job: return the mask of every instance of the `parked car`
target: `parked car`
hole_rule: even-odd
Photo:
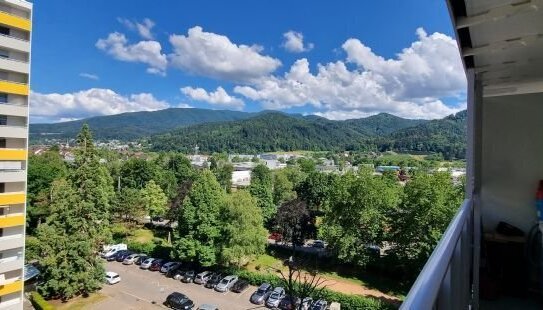
[[[332,310],[340,310],[341,308],[341,307],[340,303],[336,302],[331,302],[329,308],[327,309]]]
[[[325,242],[321,240],[314,240],[312,244],[312,247],[317,248],[325,248]]]
[[[212,275],[212,272],[208,271],[204,271],[196,275],[195,280],[194,278],[194,283],[199,284],[205,284],[209,279]]]
[[[163,265],[164,264],[166,263],[164,259],[155,259],[149,268],[150,271],[159,271]]]
[[[205,284],[204,286],[211,289],[213,288],[222,280],[223,276],[222,274],[218,273],[214,273]]]
[[[144,254],[143,254],[137,258],[134,263],[137,265],[141,265],[145,260],[149,258],[150,257]]]
[[[140,264],[140,269],[149,269],[152,264],[153,263],[155,259],[150,257],[149,257]]]
[[[113,254],[107,257],[106,260],[109,261],[114,261],[116,260],[118,256],[123,255],[129,251],[125,250],[120,250],[116,252],[114,253],[116,254]]]
[[[164,303],[167,307],[178,310],[186,310],[193,309],[194,305],[193,301],[191,300],[185,295],[179,292],[174,292],[167,296],[165,303],[164,301]]]
[[[210,304],[203,304],[198,307],[198,310],[219,310],[219,309],[216,305]]]
[[[234,284],[238,279],[238,277],[234,275],[229,275],[231,276],[227,276],[224,278],[215,286],[215,290],[219,292],[225,292],[229,290]]]
[[[268,298],[272,292],[273,288],[270,284],[266,283],[262,283],[259,288],[251,295],[250,300],[251,303],[259,305],[263,304]]]
[[[285,290],[281,287],[276,287],[272,292],[266,302],[266,306],[274,308],[278,307],[280,302],[285,296]]]
[[[137,254],[135,253],[128,256],[124,259],[122,263],[125,265],[130,265],[134,263],[139,257],[143,255],[144,254]]]
[[[104,258],[106,258],[114,254],[119,251],[123,250],[127,250],[127,245],[122,243],[118,244],[110,245],[104,245],[103,247],[103,251],[101,252],[101,256]]]
[[[285,297],[281,299],[279,303],[278,308],[282,310],[292,310],[297,309],[300,304],[300,299],[296,297],[286,296]]]
[[[186,269],[183,264],[179,263],[178,265],[172,268],[166,272],[165,276],[168,277],[173,278],[175,279],[175,276],[180,275],[181,275],[181,277],[178,277],[176,280],[182,279],[181,278],[183,270]]]
[[[160,270],[161,273],[166,273],[171,269],[173,269],[177,267],[177,266],[181,264],[178,262],[168,262],[164,264],[163,264]]]
[[[283,238],[281,234],[276,232],[271,233],[268,237],[268,239],[273,240],[276,242],[280,242],[282,239]]]
[[[126,258],[131,255],[134,254],[132,251],[128,251],[128,250],[120,254],[117,254],[116,257],[116,261],[119,262],[123,262],[125,258]]]
[[[326,300],[321,299],[314,302],[313,303],[310,308],[312,310],[323,310],[327,309],[328,304]]]
[[[240,293],[246,290],[249,286],[249,282],[243,279],[240,279],[234,283],[231,288],[231,292],[232,291],[236,293]]]
[[[185,272],[181,280],[181,281],[185,283],[189,283],[193,282],[196,275],[196,272],[194,270],[190,270]]]
[[[117,273],[109,271],[107,273],[106,271],[105,279],[106,283],[110,284],[111,285],[115,284],[120,282],[121,280],[120,276]]]

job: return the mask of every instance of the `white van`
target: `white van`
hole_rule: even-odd
[[[119,251],[122,250],[127,250],[127,245],[122,243],[120,244],[110,245],[106,245],[103,247],[104,249],[101,255],[103,258],[107,258]]]

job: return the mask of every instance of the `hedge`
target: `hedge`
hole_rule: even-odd
[[[54,307],[50,304],[36,291],[32,291],[30,294],[30,300],[33,306],[36,310],[54,310]]]
[[[310,296],[315,299],[324,299],[330,302],[339,302],[341,305],[341,309],[350,310],[380,310],[397,309],[397,307],[388,303],[383,302],[376,298],[345,294],[329,290],[330,289],[325,289],[320,292],[319,296]],[[258,286],[265,282],[270,284],[275,287],[283,285],[283,281],[279,276],[272,274],[263,274],[241,269],[232,269],[230,272],[248,281],[252,285]]]

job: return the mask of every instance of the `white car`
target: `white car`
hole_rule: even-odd
[[[112,285],[120,282],[121,280],[120,276],[117,273],[109,271],[106,273],[105,279],[108,284]]]
[[[229,290],[232,286],[238,279],[238,277],[233,275],[231,275],[224,278],[215,286],[215,290],[219,292],[225,292]]]
[[[166,273],[172,269],[177,267],[181,263],[175,262],[168,262],[161,267],[160,272],[162,273]]]
[[[147,258],[146,260],[141,263],[140,268],[141,269],[149,269],[149,268],[155,259],[153,258]]]
[[[271,294],[266,302],[266,306],[272,308],[277,308],[282,299],[285,297],[285,290],[281,287],[276,287]]]

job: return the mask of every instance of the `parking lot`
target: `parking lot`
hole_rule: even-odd
[[[219,309],[240,309],[262,309],[266,307],[255,305],[249,302],[249,297],[257,289],[254,287],[250,287],[240,294],[231,292],[221,293],[215,291],[193,283],[185,283],[165,277],[162,273],[139,269],[139,266],[133,265],[126,265],[116,262],[107,262],[105,265],[107,271],[112,271],[118,273],[121,278],[121,282],[114,285],[105,285],[101,292],[108,297],[102,301],[92,306],[91,309],[98,309],[102,310],[111,309],[148,309],[167,308],[162,304],[169,294],[175,291],[180,292],[186,295],[194,301],[195,308],[204,303],[217,305]]]

